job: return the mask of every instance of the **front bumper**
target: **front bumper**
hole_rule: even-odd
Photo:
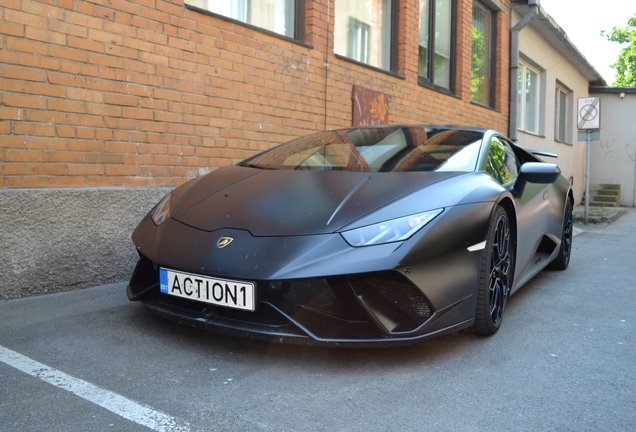
[[[472,324],[472,318],[449,324],[447,312],[458,308],[449,308],[445,311],[435,311],[431,303],[417,286],[397,271],[387,271],[357,275],[277,281],[256,281],[257,299],[255,312],[243,311],[163,294],[159,290],[158,265],[142,255],[127,289],[129,299],[142,301],[147,308],[157,315],[177,322],[212,331],[240,337],[275,342],[311,345],[337,345],[376,346],[413,343],[422,339],[457,330]]]

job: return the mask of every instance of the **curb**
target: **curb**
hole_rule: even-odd
[[[589,209],[588,216],[588,223],[597,224],[610,224],[616,221],[622,216],[628,212],[624,209],[618,208],[603,208],[595,207]],[[580,223],[584,223],[584,211],[579,210],[575,210],[573,216],[575,222]]]

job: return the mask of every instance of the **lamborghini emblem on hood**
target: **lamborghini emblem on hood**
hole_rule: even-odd
[[[234,239],[233,237],[225,236],[224,236],[220,238],[217,243],[217,247],[220,249],[225,247],[229,245]]]

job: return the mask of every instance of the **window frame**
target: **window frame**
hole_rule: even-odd
[[[518,79],[521,78],[522,85],[519,86],[519,90],[517,111],[518,115],[518,129],[530,133],[538,135],[540,134],[541,124],[541,85],[542,71],[538,68],[532,66],[527,62],[523,61],[519,61],[519,74]],[[526,95],[527,91],[526,82],[526,72],[528,69],[536,74],[536,88],[534,89],[535,107],[534,125],[536,129],[530,129],[526,123],[528,102]]]
[[[490,25],[491,39],[489,48],[490,56],[490,62],[486,61],[485,64],[489,63],[490,75],[488,94],[489,101],[486,103],[476,100],[472,98],[472,90],[470,97],[472,103],[489,108],[495,109],[496,88],[497,84],[496,75],[497,47],[498,39],[497,28],[498,10],[494,8],[487,2],[479,0],[473,0],[473,8],[470,14],[474,17],[474,13],[475,5],[478,5],[490,13],[491,19]],[[471,60],[473,53],[473,46],[474,40],[471,35]],[[472,87],[473,73],[473,68],[471,63],[471,85]],[[473,27],[474,18],[471,22],[471,33]]]
[[[305,34],[305,0],[294,0],[295,17],[294,18],[294,36],[288,36],[266,28],[235,19],[225,15],[219,14],[195,5],[189,4],[186,0],[184,4],[186,8],[192,10],[229,22],[243,26],[247,28],[296,43],[312,48],[312,46],[304,42]]]
[[[449,0],[451,9],[450,14],[450,55],[449,60],[450,64],[449,77],[449,88],[435,84],[435,69],[434,65],[435,53],[435,32],[437,0],[429,0],[428,23],[428,39],[429,45],[427,48],[427,53],[428,71],[427,76],[420,75],[419,70],[420,55],[419,54],[419,39],[418,42],[418,83],[444,92],[455,93],[456,59],[456,42],[457,38],[456,33],[457,29],[456,24],[457,20],[456,16],[457,12],[457,7],[456,0]],[[422,23],[420,19],[420,28]]]
[[[573,109],[573,94],[571,90],[561,83],[558,80],[555,85],[555,102],[554,104],[555,108],[554,115],[554,140],[557,142],[572,145],[572,135],[571,131],[572,127]],[[560,119],[560,100],[559,95],[561,92],[565,97],[565,103],[564,118]],[[560,124],[564,124],[564,136],[561,138],[558,133]]]

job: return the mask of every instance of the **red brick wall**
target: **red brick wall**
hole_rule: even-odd
[[[470,83],[472,0],[457,0],[457,36],[456,95],[451,96],[417,85],[417,45],[419,0],[400,0],[397,71],[402,77],[380,72],[333,56],[334,0],[306,0],[305,14],[305,46],[241,25],[184,8],[183,0],[0,0],[0,187],[65,187],[148,186],[182,183],[186,179],[232,163],[291,138],[316,131],[352,125],[352,86],[358,85],[390,95],[390,115],[394,123],[453,123],[486,126],[506,131],[508,114],[509,12],[498,13],[497,84],[495,110],[470,104]]]

